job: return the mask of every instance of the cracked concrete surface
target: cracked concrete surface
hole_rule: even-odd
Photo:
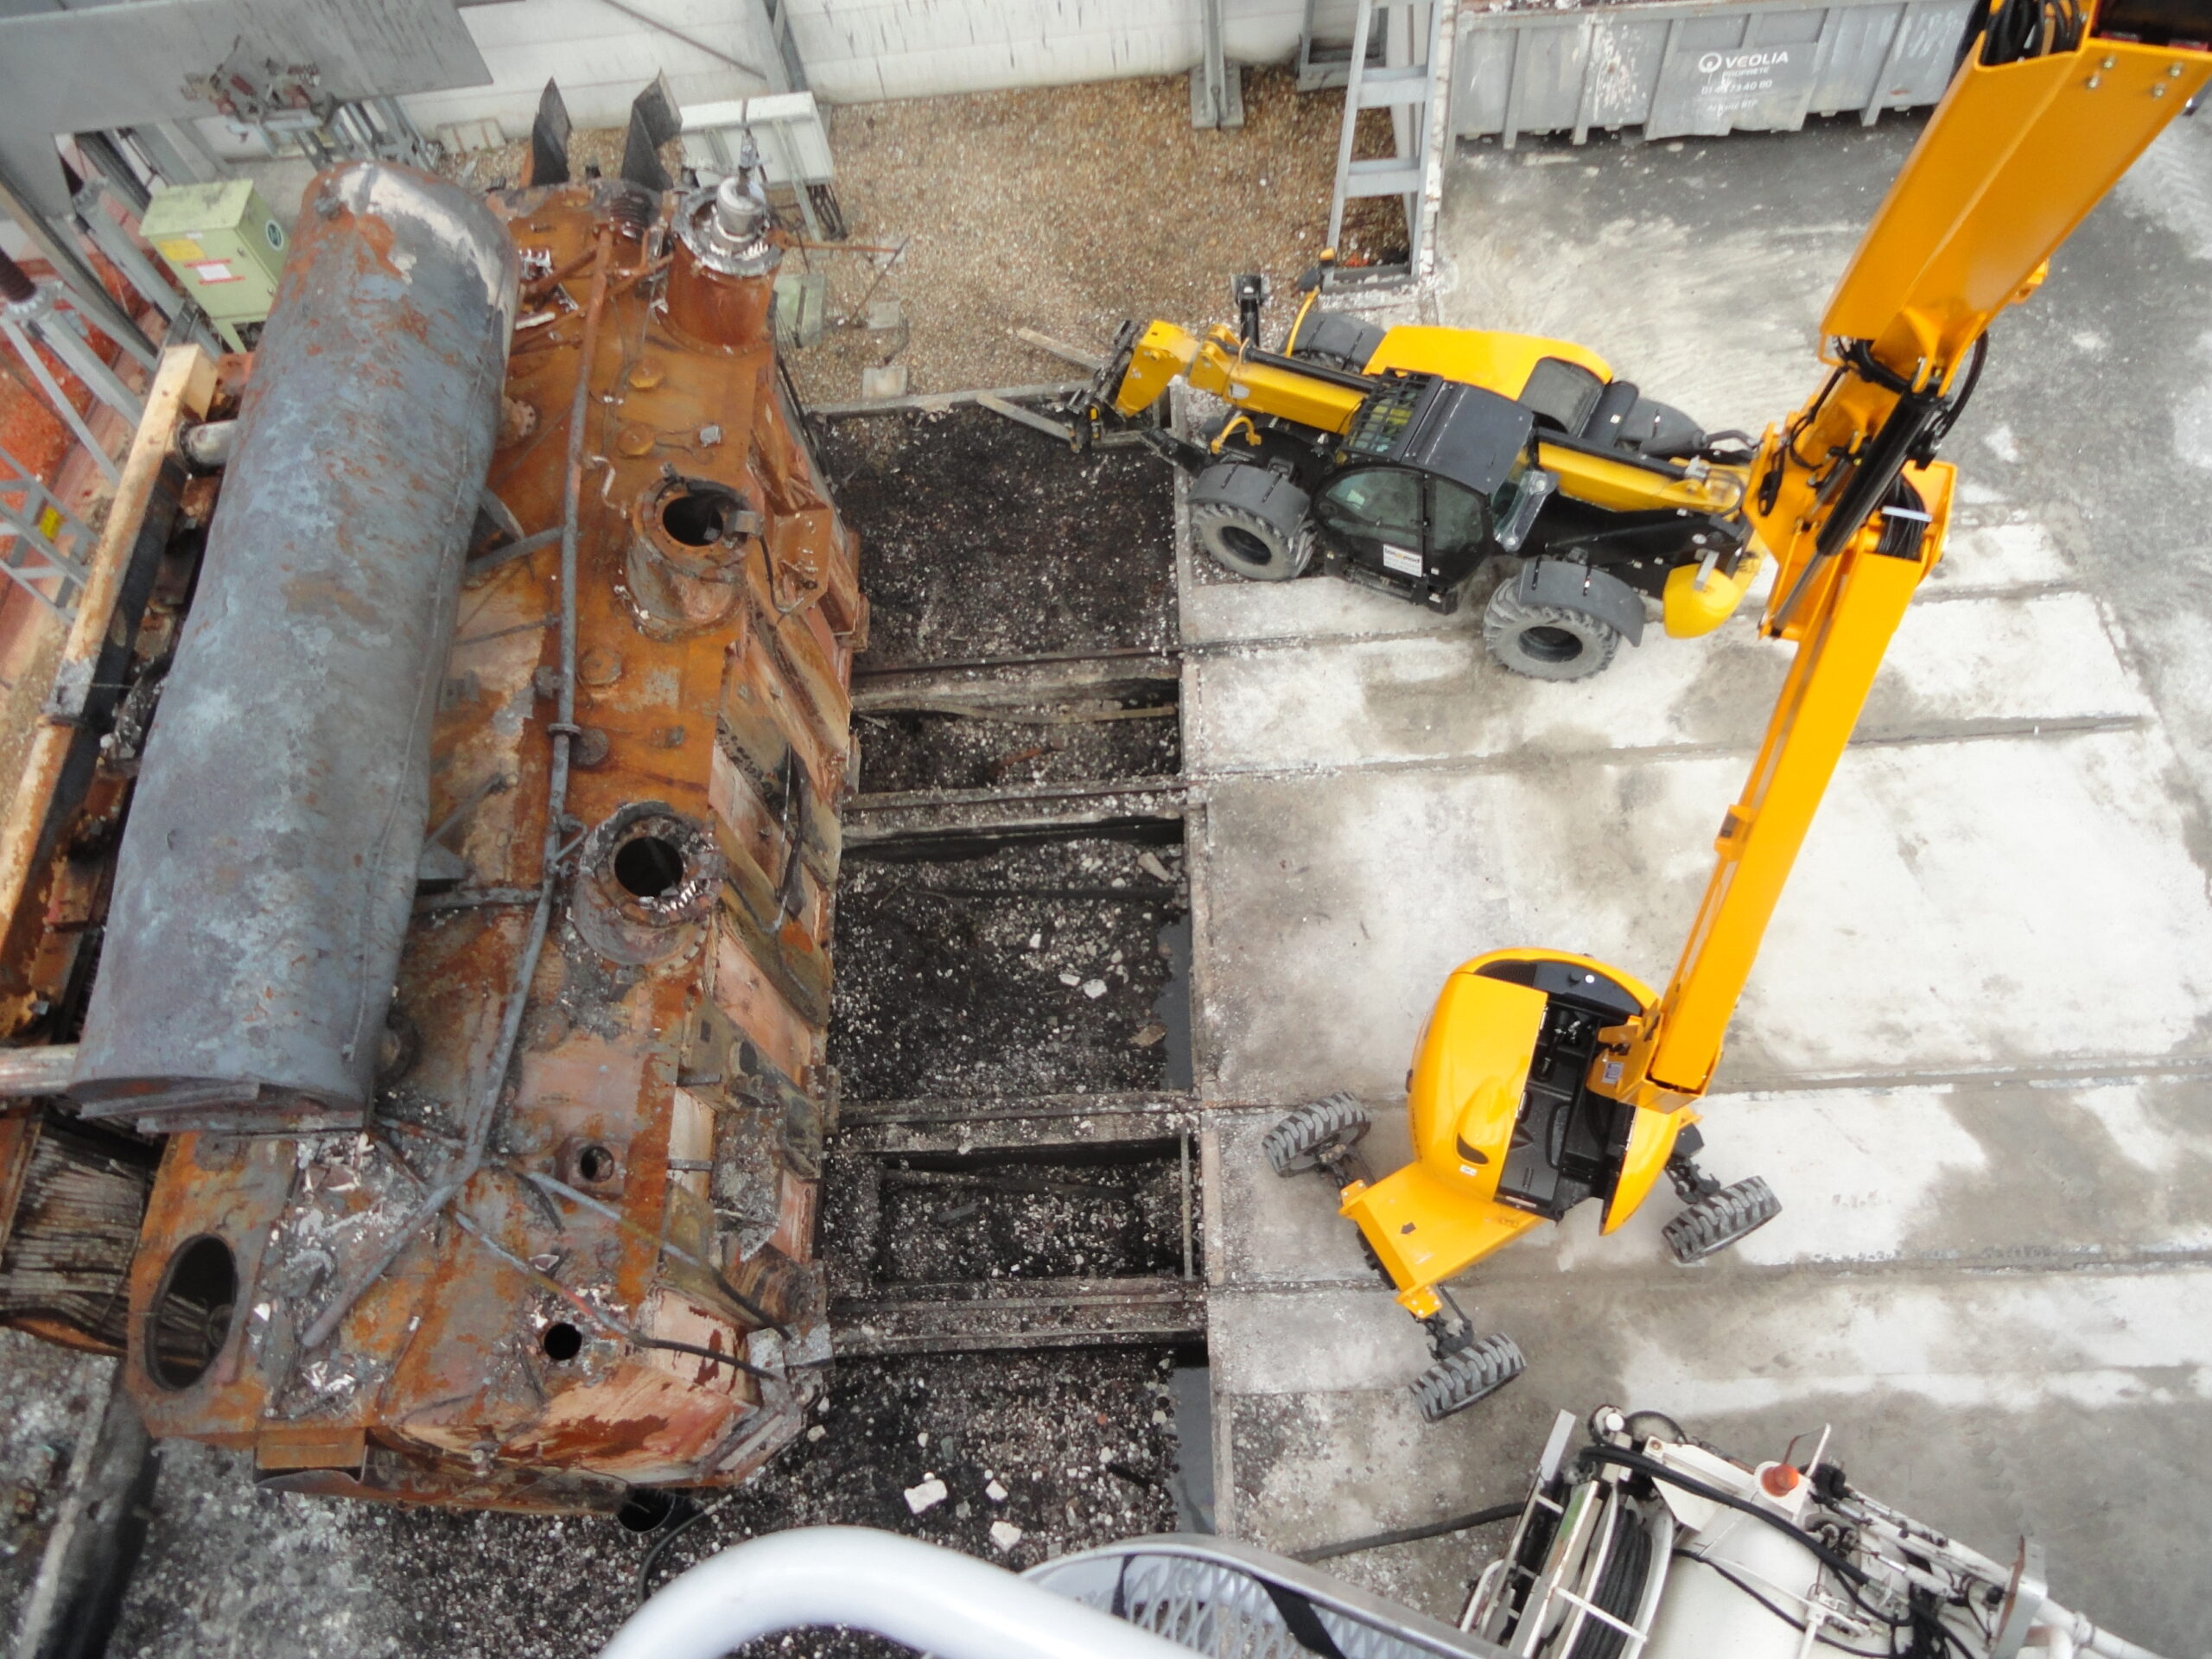
[[[1282,1105],[1349,1088],[1375,1112],[1377,1170],[1404,1160],[1403,1072],[1434,992],[1458,961],[1507,944],[1586,950],[1657,983],[1671,968],[1788,658],[1741,616],[1700,642],[1648,637],[1597,681],[1566,687],[1512,679],[1484,656],[1478,606],[1445,620],[1320,579],[1279,586],[1187,582],[1186,759],[1205,804],[1196,820],[1201,1086],[1211,1105],[1211,1310],[1219,1510],[1225,1530],[1289,1549],[1432,1519],[1518,1496],[1554,1411],[1610,1402],[1665,1410],[1721,1446],[1763,1457],[1827,1422],[1854,1484],[2001,1557],[2027,1532],[2048,1544],[2054,1592],[2132,1638],[2175,1656],[2212,1650],[2196,1562],[2212,1515],[2201,1473],[2212,1459],[2212,127],[2181,122],[2061,252],[2041,293],[1999,323],[1980,397],[1947,446],[1965,481],[1949,554],[1910,611],[1800,862],[1738,1017],[1707,1116],[1709,1166],[1725,1179],[1763,1173],[1784,1202],[1783,1217],[1727,1257],[1681,1270],[1660,1243],[1668,1196],[1606,1239],[1590,1205],[1469,1274],[1462,1301],[1527,1351],[1525,1376],[1446,1425],[1422,1426],[1404,1389],[1427,1360],[1420,1332],[1376,1283],[1324,1183],[1276,1180],[1258,1143]],[[1433,320],[1575,338],[1710,428],[1764,428],[1806,396],[1820,308],[1919,127],[1898,119],[1699,143],[1470,149],[1451,164],[1440,240],[1448,270]],[[1450,1618],[1495,1536],[1476,1533],[1338,1562],[1351,1576]]]

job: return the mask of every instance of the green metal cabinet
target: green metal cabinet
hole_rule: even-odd
[[[200,306],[226,342],[235,349],[245,349],[239,328],[267,319],[289,245],[289,235],[249,181],[234,181],[162,187],[155,193],[142,220],[141,232],[161,255],[185,291]]]

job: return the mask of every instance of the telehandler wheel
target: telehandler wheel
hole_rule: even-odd
[[[1349,1094],[1339,1093],[1294,1109],[1263,1136],[1263,1149],[1275,1173],[1286,1177],[1314,1170],[1322,1164],[1325,1154],[1351,1147],[1365,1135],[1370,1122],[1365,1112]]]
[[[1493,593],[1484,611],[1484,634],[1490,653],[1507,670],[1527,677],[1552,681],[1570,681],[1594,676],[1611,664],[1622,637],[1616,628],[1596,614],[1564,604],[1532,602],[1519,598],[1515,581],[1502,582]]]
[[[1192,531],[1200,544],[1215,562],[1237,575],[1257,581],[1289,581],[1301,575],[1310,563],[1313,549],[1313,533],[1304,525],[1287,531],[1250,511],[1224,503],[1194,501],[1190,509]]]
[[[1705,1259],[1739,1241],[1779,1215],[1781,1205],[1763,1178],[1751,1177],[1699,1198],[1666,1224],[1662,1232],[1676,1262],[1686,1265]]]
[[[1423,1420],[1435,1423],[1503,1388],[1523,1371],[1526,1361],[1511,1338],[1494,1332],[1436,1361],[1410,1387]]]

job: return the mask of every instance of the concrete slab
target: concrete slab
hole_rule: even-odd
[[[1757,748],[1793,648],[1758,638],[1753,616],[1739,615],[1707,639],[1675,641],[1656,632],[1599,677],[1563,686],[1528,680],[1503,671],[1487,655],[1478,630],[1465,627],[1409,636],[1300,642],[1208,656],[1197,663],[1197,718],[1185,725],[1186,768],[1200,779],[1459,758],[1483,763],[1538,750],[1548,755],[1624,749]],[[1908,613],[1861,733],[1875,741],[1935,738],[1996,721],[2073,721],[2137,719],[2152,712],[2146,695],[2126,671],[2095,601],[2078,589],[2031,589],[2016,599],[1956,593],[1956,602],[1918,604]]]
[[[1707,1164],[1725,1179],[1761,1174],[1783,1200],[1783,1215],[1730,1254],[1733,1259],[1770,1268],[2049,1268],[2153,1266],[2212,1258],[2212,1108],[2202,1069],[2081,1087],[1976,1083],[1880,1090],[1793,1090],[1709,1096]],[[1257,1143],[1279,1115],[1276,1108],[1219,1108],[1214,1120],[1221,1141],[1220,1211],[1244,1219],[1215,1252],[1212,1282],[1224,1288],[1378,1283],[1325,1181],[1276,1178]],[[1492,1286],[1579,1274],[1676,1274],[1660,1235],[1672,1208],[1662,1198],[1602,1238],[1595,1205],[1573,1211],[1559,1227],[1541,1229],[1467,1277],[1478,1300]],[[1364,1149],[1378,1171],[1409,1159],[1401,1097],[1365,1101],[1376,1121]]]
[[[1348,1088],[1378,1117],[1369,1144],[1379,1169],[1404,1160],[1403,1071],[1442,976],[1477,950],[1528,942],[1591,951],[1657,982],[1671,967],[1788,657],[1739,621],[1704,642],[1650,637],[1596,683],[1562,688],[1510,679],[1482,656],[1478,616],[1435,619],[1321,582],[1186,585],[1185,753],[1204,799],[1196,832],[1201,1087],[1211,1103],[1209,1262],[1219,1510],[1225,1529],[1293,1548],[1434,1518],[1516,1495],[1555,1408],[1610,1402],[1667,1410],[1716,1443],[1762,1456],[1828,1421],[1860,1485],[2000,1555],[2024,1530],[2047,1541],[2059,1594],[2162,1651],[2212,1649],[2192,1563],[2212,1516],[2196,1476],[2212,1446],[2202,1303],[2212,1285],[2211,968],[2212,788],[2212,133],[2183,123],[2062,254],[2043,293],[1998,329],[1980,397],[1948,446],[1967,473],[1949,555],[1910,613],[1808,845],[1735,1024],[1707,1125],[1716,1173],[1766,1175],[1784,1199],[1783,1217],[1727,1258],[1683,1271],[1660,1244],[1666,1198],[1607,1239],[1587,1208],[1483,1265],[1461,1296],[1528,1351],[1529,1375],[1459,1419],[1423,1427],[1403,1389],[1427,1357],[1319,1183],[1276,1180],[1257,1144],[1281,1105]],[[1812,389],[1818,309],[1917,129],[1892,122],[1700,143],[1464,154],[1449,170],[1441,321],[1577,338],[1709,426],[1764,427]],[[1351,1557],[1348,1571],[1433,1613],[1453,1616],[1490,1536]]]
[[[1929,1074],[2151,1065],[2208,1050],[2200,1029],[2212,991],[2212,903],[2183,841],[2184,817],[2150,780],[2175,760],[2156,729],[2132,723],[2111,728],[1863,745],[1847,754],[1779,908],[1737,1020],[1721,1077],[1737,1087],[1856,1077],[1899,1082]],[[1381,1097],[1400,1088],[1418,1031],[1442,979],[1460,960],[1507,944],[1541,944],[1595,955],[1657,985],[1671,967],[1709,871],[1711,838],[1745,770],[1740,753],[1656,749],[1592,755],[1530,747],[1481,768],[1348,768],[1332,774],[1226,779],[1210,791],[1205,832],[1211,894],[1206,939],[1213,1003],[1201,1011],[1224,1098],[1287,1103],[1342,1088]]]

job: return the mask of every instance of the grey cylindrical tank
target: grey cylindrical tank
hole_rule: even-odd
[[[149,739],[117,866],[114,898],[71,1089],[88,1116],[136,1117],[167,1128],[289,1129],[359,1124],[365,1112],[425,836],[430,734],[469,531],[492,454],[516,298],[515,254],[505,228],[480,200],[405,168],[369,162],[334,168],[315,180],[254,365],[195,596]]]

